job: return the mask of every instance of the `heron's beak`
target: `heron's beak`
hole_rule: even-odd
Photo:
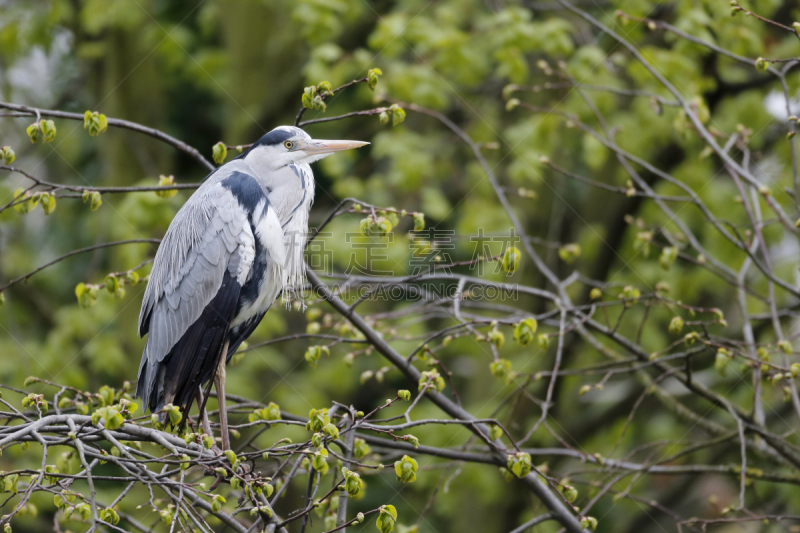
[[[301,141],[296,150],[304,152],[309,155],[318,155],[329,154],[334,152],[348,150],[358,148],[370,144],[370,142],[343,140],[312,140],[308,141]]]

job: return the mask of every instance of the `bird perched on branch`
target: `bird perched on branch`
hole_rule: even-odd
[[[204,409],[211,381],[215,380],[219,405],[223,449],[229,448],[226,414],[224,400],[225,366],[242,342],[250,336],[281,291],[292,293],[305,283],[304,254],[310,208],[314,197],[314,178],[309,164],[335,152],[365,146],[367,142],[335,140],[315,140],[299,127],[283,126],[270,131],[238,157],[213,171],[177,213],[159,246],[144,296],[139,321],[139,334],[148,336],[140,364],[136,394],[152,412],[159,413],[167,403],[179,406],[186,416],[195,398],[199,400],[206,432],[210,431]]]

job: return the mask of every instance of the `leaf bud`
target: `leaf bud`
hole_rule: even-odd
[[[521,254],[518,248],[511,246],[506,249],[502,261],[502,265],[503,269],[506,273],[510,275],[514,273],[519,267],[520,263]]]
[[[374,91],[377,85],[379,76],[381,76],[382,72],[380,68],[373,68],[368,71],[367,78],[367,82],[371,90]]]
[[[531,458],[529,454],[525,452],[516,452],[518,453],[508,455],[507,462],[507,469],[511,472],[518,478],[523,478],[529,474],[532,466]]]
[[[160,175],[158,185],[161,187],[166,187],[171,186],[175,184],[175,180],[173,175],[168,176]],[[177,189],[171,189],[169,190],[159,190],[155,191],[156,195],[161,198],[171,198],[177,194]]]
[[[107,118],[105,115],[87,110],[84,114],[84,129],[88,130],[90,136],[96,136],[105,131],[106,131],[108,123]]]
[[[15,159],[15,153],[13,149],[9,146],[3,146],[0,150],[0,157],[5,165],[9,165],[13,163]]]
[[[227,156],[227,148],[225,144],[221,142],[219,142],[212,146],[212,158],[216,164],[221,165],[225,160]]]
[[[392,125],[397,126],[405,120],[406,115],[405,110],[396,104],[394,104],[389,108],[392,116]]]
[[[676,316],[671,319],[669,326],[669,332],[674,335],[679,335],[684,327],[684,321],[680,316]]]
[[[579,245],[574,243],[564,245],[564,246],[558,249],[558,254],[562,261],[568,264],[572,263],[579,257],[581,253],[581,249]]]
[[[416,474],[418,467],[417,462],[412,458],[406,455],[404,455],[401,460],[398,461],[394,464],[397,480],[407,484],[416,480]]]

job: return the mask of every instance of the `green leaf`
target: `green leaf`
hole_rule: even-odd
[[[419,439],[415,436],[411,434],[410,434],[403,436],[403,440],[407,442],[417,448],[419,447],[420,443]]]
[[[82,199],[85,204],[88,200],[90,203],[90,207],[91,211],[96,211],[102,204],[102,197],[100,193],[96,191],[85,190],[82,194]]]
[[[0,157],[2,157],[4,165],[11,165],[15,160],[15,153],[13,149],[9,146],[3,146],[0,150]]]
[[[397,513],[395,507],[391,505],[384,505],[380,507],[378,519],[377,517],[376,526],[381,533],[390,533],[393,531],[395,522],[397,518]]]
[[[393,227],[392,223],[388,218],[384,217],[378,217],[374,224],[378,234],[382,237],[387,236],[391,231]]]
[[[235,471],[239,464],[239,460],[234,451],[232,450],[225,450],[225,452],[224,453],[230,464],[233,471],[234,470]]]
[[[350,496],[356,496],[360,493],[363,488],[363,482],[360,477],[360,475],[345,468],[342,468],[342,472],[345,479],[345,489]]]
[[[304,355],[305,360],[307,361],[312,368],[316,368],[317,363],[321,355],[321,350],[319,346],[310,346],[306,351]],[[319,324],[313,321],[309,326],[312,324]]]
[[[330,418],[327,414],[328,410],[324,408],[320,409],[314,409],[312,408],[309,413],[309,420],[306,426],[307,429],[313,432],[321,432],[325,426],[330,423]]]
[[[97,303],[97,294],[98,290],[96,286],[92,285],[87,285],[83,283],[79,283],[75,288],[75,295],[78,299],[78,303],[82,308],[87,309]]]
[[[598,524],[598,520],[591,516],[586,516],[581,518],[580,523],[581,527],[585,529],[589,529],[591,531],[595,531]]]
[[[104,280],[104,282],[106,289],[109,293],[115,293],[120,287],[119,281],[115,275],[109,274]]]
[[[96,136],[105,131],[106,131],[108,122],[106,116],[97,112],[92,112],[87,110],[84,114],[84,129],[88,130],[90,136]]]
[[[250,416],[250,421],[260,420],[273,421],[277,420],[281,420],[280,408],[279,405],[271,401],[268,406],[264,408],[254,411]]]
[[[221,165],[225,160],[227,156],[227,148],[225,144],[221,142],[217,142],[212,148],[212,157],[215,163]]]
[[[175,184],[175,180],[173,175],[168,176],[160,175],[159,180],[158,186],[162,187],[166,187],[171,186]],[[158,197],[167,199],[172,197],[177,194],[177,189],[173,189],[169,190],[159,190],[154,192]]]
[[[119,523],[120,518],[117,512],[113,509],[109,507],[101,510],[100,513],[100,519],[111,524],[115,525]]]
[[[491,329],[487,334],[487,339],[498,348],[502,348],[505,342],[505,338],[504,334],[496,328]]]
[[[75,506],[75,510],[79,513],[82,521],[87,521],[91,516],[91,507],[86,503],[80,503]]]
[[[395,462],[394,466],[397,480],[405,483],[403,484],[412,482],[416,480],[416,474],[418,467],[417,462],[412,458],[406,455],[404,455],[401,460]]]
[[[339,431],[337,427],[331,423],[327,423],[323,429],[323,432],[330,437],[336,441],[339,437]]]
[[[3,482],[4,492],[9,492],[17,494],[18,488],[19,474],[10,474],[3,477]]]
[[[538,323],[535,318],[528,318],[521,321],[516,325],[513,336],[514,340],[518,342],[521,346],[526,346],[534,340],[534,336],[538,327]]]
[[[661,267],[665,270],[670,270],[671,267],[675,262],[678,256],[678,248],[674,247],[664,247],[659,258],[659,263]]]
[[[317,87],[320,94],[324,96],[333,96],[333,89],[331,83],[327,81],[322,81]]]
[[[445,387],[445,381],[438,372],[434,371],[426,371],[421,373],[421,376],[418,383],[418,389],[421,393],[425,389],[430,379],[432,385],[428,385],[429,387],[434,389],[437,392],[441,392]]]
[[[354,441],[354,454],[357,459],[361,459],[367,456],[371,451],[371,449],[367,443],[363,439],[357,438]]]
[[[414,231],[422,231],[426,228],[425,220],[425,216],[423,212],[417,212],[419,213],[414,213],[413,217],[414,223]]]
[[[31,143],[35,143],[39,139],[41,135],[41,131],[39,123],[33,123],[27,127],[26,132],[30,139]]]
[[[493,376],[502,379],[508,379],[511,375],[512,368],[512,364],[509,360],[500,358],[496,361],[490,362],[490,371]]]
[[[46,120],[42,119],[39,124],[39,128],[41,129],[43,142],[50,142],[55,139],[56,133],[56,127],[53,120]]]
[[[519,268],[521,256],[519,249],[510,245],[506,250],[502,259],[502,265],[503,269],[507,274],[511,275]]]
[[[158,511],[162,521],[165,525],[170,525],[173,521],[173,514],[172,509],[169,508]],[[212,509],[213,507],[213,501],[212,503]]]
[[[109,406],[98,409],[95,413],[99,415],[104,421],[104,427],[109,430],[114,430],[122,426],[125,421],[124,417],[113,407]]]
[[[325,449],[323,449],[315,453],[312,460],[312,465],[314,469],[318,471],[321,475],[325,475],[328,472],[329,466],[327,462],[327,457],[322,452],[328,453]]]
[[[563,485],[559,487],[566,500],[570,503],[574,502],[578,496],[578,491],[573,486],[569,485]]]
[[[620,299],[626,299],[625,305],[629,307],[638,303],[639,299],[641,296],[641,291],[632,285],[629,285],[624,287],[622,292],[619,296]]]
[[[581,247],[577,244],[572,243],[565,245],[558,250],[558,254],[562,261],[568,264],[573,263],[581,254]]]
[[[377,85],[379,76],[383,75],[381,69],[377,68],[373,68],[368,71],[367,77],[367,81],[370,88],[373,92]]]
[[[392,121],[392,125],[397,126],[405,120],[406,115],[405,110],[396,104],[394,104],[388,109],[391,111]]]
[[[317,88],[313,86],[308,86],[310,87],[305,87],[301,100],[303,107],[310,109],[315,108],[314,101],[317,96]]]
[[[14,202],[19,202],[14,205],[14,210],[21,214],[26,214],[35,208],[38,203],[38,196],[33,194],[18,187],[13,194]]]
[[[56,208],[56,200],[55,196],[51,193],[42,193],[40,197],[40,202],[46,215],[52,214]]]
[[[671,334],[675,335],[679,335],[684,327],[684,321],[680,316],[676,316],[671,319],[668,329]]]
[[[507,459],[507,464],[508,470],[512,472],[517,478],[523,478],[529,474],[532,466],[531,458],[529,454],[525,452],[517,452],[517,453],[509,455]]]
[[[168,415],[171,425],[175,426],[179,424],[182,419],[182,414],[179,407],[172,404],[166,404],[163,409]]]
[[[212,498],[211,506],[214,513],[219,512],[222,508],[223,504],[226,503],[225,498],[220,495],[216,494]]]

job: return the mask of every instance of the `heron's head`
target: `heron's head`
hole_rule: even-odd
[[[265,166],[273,170],[295,163],[312,163],[330,155],[335,152],[361,147],[370,143],[359,141],[314,139],[302,129],[292,126],[279,126],[261,137],[242,157],[247,163],[254,163],[261,167]]]

